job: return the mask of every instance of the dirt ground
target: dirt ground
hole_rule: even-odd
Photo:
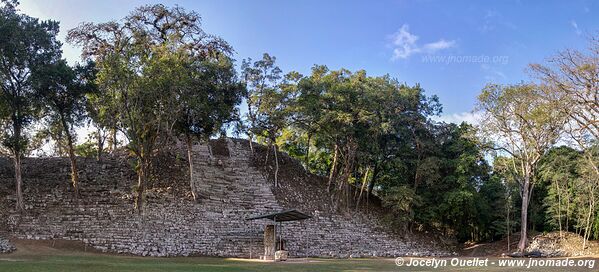
[[[551,257],[599,256],[599,241],[587,241],[584,251],[582,249],[583,241],[581,236],[570,232],[563,232],[560,236],[560,232],[549,232],[551,233],[538,234],[528,237],[533,247],[529,247],[529,251],[540,251],[544,256]],[[485,243],[480,243],[469,245],[464,245],[462,250],[458,252],[460,256],[471,257],[500,257],[507,253],[516,251],[520,236],[514,233],[509,240],[509,249],[507,238],[497,241]]]

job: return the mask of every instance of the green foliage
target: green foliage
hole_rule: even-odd
[[[495,233],[487,230],[490,225],[498,223],[498,218],[492,216],[479,221],[479,216],[493,208],[502,208],[497,198],[487,199],[477,191],[489,180],[490,167],[485,161],[473,128],[468,125],[436,124],[428,118],[439,113],[441,108],[436,97],[426,97],[419,86],[406,86],[387,76],[379,77],[368,77],[364,71],[351,72],[347,70],[330,71],[326,66],[314,66],[309,77],[290,72],[283,81],[272,57],[265,55],[263,59],[251,66],[249,62],[245,63],[244,74],[249,86],[249,111],[247,121],[251,133],[266,138],[276,136],[276,143],[292,156],[304,161],[306,168],[316,173],[330,177],[335,202],[348,208],[359,205],[361,195],[378,194],[383,200],[383,204],[393,210],[394,222],[406,230],[415,226],[440,230],[458,235],[462,240],[475,240],[495,237]],[[353,203],[346,192],[348,186],[354,186],[363,192],[357,194]],[[269,130],[278,120],[282,120],[276,130]],[[491,186],[484,192],[490,195]]]
[[[540,159],[559,139],[567,121],[566,115],[559,111],[555,111],[556,102],[544,99],[543,94],[547,86],[534,84],[503,85],[489,84],[482,91],[478,98],[477,109],[484,115],[480,127],[484,136],[489,138],[492,143],[491,149],[498,150],[504,154],[508,154],[511,158],[511,168],[510,172],[518,183],[521,191],[521,219],[522,223],[518,248],[521,253],[525,250],[527,243],[527,233],[529,220],[534,226],[545,219],[529,216],[529,207],[534,195],[533,191]],[[531,209],[538,208],[534,204]],[[538,212],[532,214],[541,215]]]
[[[559,146],[551,149],[540,159],[538,172],[536,176],[535,191],[531,200],[529,212],[529,226],[537,231],[549,231],[553,230],[572,231],[586,235],[590,238],[597,239],[597,213],[595,204],[599,199],[596,192],[599,180],[585,155],[593,152],[592,149],[579,151],[567,146]],[[502,157],[497,159],[494,166],[496,175],[505,181],[515,184],[513,180],[518,177],[512,171],[513,158]],[[522,200],[517,194],[511,198],[517,200],[516,204]],[[517,210],[517,206],[510,206],[513,211]]]
[[[511,220],[509,232],[511,233],[516,225],[513,218],[514,203],[511,203],[514,198],[517,198],[517,188],[510,188],[510,184],[503,182],[500,176],[495,174],[486,182],[481,186],[478,195],[476,206],[478,207],[477,224],[479,230],[481,239],[498,240],[505,236],[508,232],[507,219]],[[512,187],[516,184],[511,183]]]
[[[395,212],[395,221],[406,225],[414,220],[415,209],[412,207],[419,206],[423,204],[423,200],[421,196],[417,195],[415,191],[410,186],[406,185],[400,185],[389,189],[385,198],[384,199],[384,204]]]
[[[426,216],[421,218],[420,222],[431,227],[437,224],[446,232],[454,233],[460,241],[472,240],[480,240],[492,238],[492,234],[486,232],[495,218],[485,218],[490,208],[494,206],[496,199],[488,197],[489,183],[491,168],[484,159],[482,150],[478,141],[474,136],[474,130],[470,125],[464,124],[458,126],[451,124],[439,124],[434,139],[435,145],[431,147],[435,152],[433,158],[436,166],[427,168],[436,173],[426,175],[427,186],[422,186],[421,192],[428,201],[420,208],[431,211]]]
[[[0,126],[2,124],[1,145],[8,149],[15,163],[16,199],[17,209],[24,210],[24,205],[22,192],[21,167],[21,158],[28,150],[30,138],[27,132],[31,123],[35,121],[40,115],[40,102],[35,95],[36,91],[41,91],[32,84],[33,79],[43,74],[45,66],[54,63],[60,59],[61,55],[60,43],[56,38],[59,28],[58,22],[52,21],[42,21],[17,12],[18,1],[1,0],[0,5],[0,105]]]
[[[208,54],[212,57],[203,57],[197,56],[184,60],[185,64],[180,68],[184,69],[177,72],[179,77],[176,99],[179,110],[179,115],[176,122],[176,128],[182,135],[193,136],[203,139],[207,139],[220,130],[223,124],[238,119],[238,115],[235,107],[241,102],[241,98],[245,91],[242,85],[238,82],[232,59],[227,56],[228,52],[213,51]]]
[[[571,195],[574,181],[578,176],[577,170],[580,159],[580,153],[573,149],[566,147],[559,147],[551,150],[546,154],[541,162],[539,177],[548,189],[547,194],[544,200],[547,214],[548,214],[547,223],[554,229],[559,229],[561,226],[563,230],[571,229],[565,221],[569,221],[572,212],[573,206],[568,205],[571,200]],[[562,221],[564,224],[562,227]]]
[[[110,22],[97,24],[85,23],[69,32],[67,40],[83,47],[83,56],[96,62],[98,70],[96,82],[100,91],[95,97],[91,97],[96,123],[102,126],[114,126],[124,133],[129,142],[128,147],[137,159],[138,182],[136,207],[141,211],[145,186],[151,160],[160,146],[157,141],[170,141],[175,133],[174,128],[178,129],[177,133],[210,136],[220,124],[231,116],[232,107],[238,102],[239,85],[235,83],[235,76],[231,60],[226,56],[231,50],[227,43],[218,38],[204,32],[200,24],[200,16],[194,12],[188,12],[179,7],[169,8],[159,4],[139,7],[121,22]]]
[[[36,98],[34,87],[31,79],[44,73],[43,68],[60,58],[60,43],[56,38],[59,28],[58,21],[42,21],[17,12],[18,1],[1,1],[0,8],[0,55],[0,104],[2,108],[0,118],[7,126],[2,143],[6,148],[10,149],[14,156],[21,156],[26,149],[29,140],[25,130],[39,115],[39,102]]]
[[[250,59],[244,60],[242,64],[242,76],[248,90],[246,100],[248,106],[247,121],[247,129],[251,137],[257,136],[259,140],[263,139],[268,140],[269,145],[275,143],[276,139],[287,124],[287,115],[286,110],[289,91],[289,85],[286,81],[293,80],[292,74],[283,78],[281,69],[275,64],[276,58],[265,53],[262,59],[254,62]]]
[[[77,156],[86,157],[88,158],[96,156],[97,152],[97,146],[95,143],[88,141],[85,142],[76,146],[74,151]]]
[[[85,66],[77,65],[73,68],[69,67],[65,60],[60,60],[42,67],[32,80],[34,86],[37,91],[36,96],[41,102],[44,119],[49,136],[54,139],[57,144],[59,153],[65,154],[59,150],[69,151],[76,139],[76,134],[75,129],[85,120],[86,116],[85,106],[86,104],[86,95],[94,91],[95,85],[93,82],[95,78],[93,63],[89,63]],[[66,140],[66,144],[62,142]]]

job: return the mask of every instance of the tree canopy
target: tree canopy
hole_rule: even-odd
[[[138,160],[137,169],[139,180],[137,186],[136,206],[141,212],[151,158],[157,149],[157,141],[166,140],[175,133],[174,128],[184,135],[200,134],[204,137],[209,136],[218,125],[231,117],[232,107],[238,103],[240,88],[232,81],[235,77],[228,54],[232,51],[226,42],[202,31],[199,14],[177,7],[169,8],[162,5],[140,6],[121,22],[110,22],[97,24],[85,23],[70,31],[67,40],[83,47],[83,56],[96,62],[99,70],[97,78],[97,83],[107,102],[102,110],[110,114],[115,114],[113,124],[122,131],[129,141],[128,147],[135,155]]]
[[[38,117],[40,106],[39,100],[35,98],[36,88],[44,86],[33,86],[33,78],[42,76],[45,67],[59,60],[61,56],[61,43],[55,38],[60,28],[57,21],[42,21],[17,12],[18,2],[14,1],[3,0],[0,4],[0,49],[0,104],[2,108],[0,118],[3,122],[5,129],[3,134],[2,145],[9,149],[15,165],[15,176],[17,192],[17,209],[24,209],[21,174],[21,158],[27,151],[29,137],[27,128]]]

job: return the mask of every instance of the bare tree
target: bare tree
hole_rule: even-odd
[[[575,143],[583,150],[588,151],[592,145],[596,144],[596,140],[599,139],[599,37],[591,39],[588,53],[577,50],[565,50],[550,59],[548,65],[531,64],[530,68],[534,75],[545,85],[543,97],[551,103],[555,105],[555,109],[569,116],[570,121],[566,124],[566,132]],[[585,157],[595,173],[599,174],[598,166],[592,152],[585,152]]]
[[[518,246],[520,253],[526,249],[527,240],[528,207],[534,185],[534,178],[539,160],[558,139],[561,133],[565,119],[559,111],[555,111],[553,102],[542,99],[543,90],[541,86],[530,84],[522,84],[512,86],[490,85],[486,86],[478,98],[477,110],[483,112],[483,120],[479,127],[486,137],[491,137],[494,143],[493,149],[509,154],[512,158],[512,170],[516,174],[522,199],[521,216],[521,236]]]

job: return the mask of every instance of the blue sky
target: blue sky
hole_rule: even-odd
[[[389,74],[408,84],[420,83],[429,95],[438,94],[444,107],[444,120],[451,121],[469,120],[477,95],[486,83],[514,83],[530,80],[525,70],[528,63],[543,62],[558,51],[568,48],[585,49],[588,37],[599,32],[599,1],[449,1],[271,1],[215,0],[193,1],[98,1],[50,0],[41,1],[21,0],[21,10],[31,16],[61,21],[61,39],[66,31],[85,21],[98,22],[121,19],[137,6],[150,3],[176,4],[201,14],[205,30],[226,39],[235,49],[238,62],[247,57],[258,59],[264,51],[276,56],[280,67],[285,71],[297,71],[307,75],[314,64],[323,64],[332,69],[346,68],[352,70],[364,69],[371,75]],[[64,49],[66,58],[72,63],[78,60],[79,49],[66,45]]]

